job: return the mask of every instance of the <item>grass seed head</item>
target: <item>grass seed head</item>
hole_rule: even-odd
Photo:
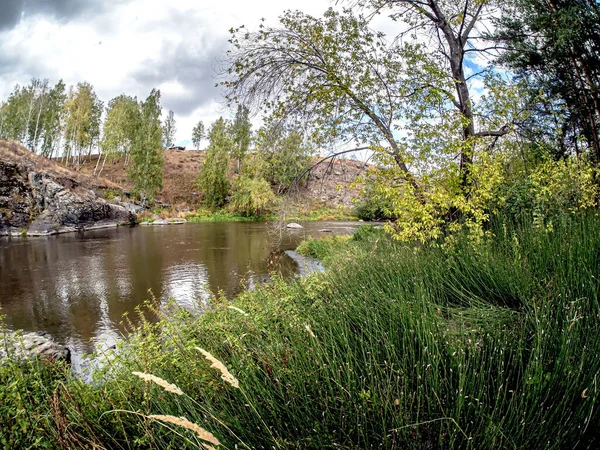
[[[213,357],[210,353],[203,349],[196,347],[197,350],[204,355],[205,358],[212,363],[211,367],[215,368],[221,372],[221,378],[235,388],[239,388],[239,382],[228,370],[222,362]]]
[[[142,379],[148,383],[152,382],[162,387],[165,391],[173,393],[179,395],[183,395],[183,391],[175,385],[168,382],[158,377],[153,375],[140,372],[132,372],[132,374]]]
[[[199,438],[216,446],[220,445],[219,441],[213,434],[196,424],[182,417],[178,417],[169,415],[150,415],[146,417],[156,420],[173,424],[183,427],[192,431],[196,433]]]

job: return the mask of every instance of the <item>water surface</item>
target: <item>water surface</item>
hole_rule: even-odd
[[[9,328],[30,331],[47,331],[59,341],[67,344],[75,355],[92,351],[96,345],[110,346],[124,330],[121,319],[125,313],[135,321],[135,307],[150,297],[150,289],[161,306],[171,297],[180,305],[194,311],[201,311],[211,294],[222,291],[230,298],[242,289],[264,281],[273,270],[288,275],[300,272],[298,259],[289,257],[284,251],[293,249],[308,235],[323,235],[320,229],[329,229],[336,233],[349,233],[358,224],[338,222],[306,222],[304,230],[285,232],[280,239],[268,223],[210,223],[107,229],[39,238],[0,238],[0,314],[5,315],[4,322]]]

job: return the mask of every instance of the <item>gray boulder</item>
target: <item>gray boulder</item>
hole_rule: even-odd
[[[71,357],[70,351],[67,347],[55,342],[50,334],[43,332],[27,332],[23,333],[6,331],[0,332],[0,361],[10,357],[20,361],[29,360],[37,358],[48,361],[55,362],[61,361],[70,362]]]
[[[288,224],[287,223],[287,228],[290,229],[301,229],[305,228],[301,225],[297,223],[292,222]]]

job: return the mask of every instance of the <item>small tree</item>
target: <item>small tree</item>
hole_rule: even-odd
[[[131,152],[132,163],[128,170],[128,175],[133,182],[135,194],[144,201],[148,200],[152,201],[158,192],[162,188],[163,158],[161,146],[162,138],[162,132],[160,120],[161,109],[160,104],[160,90],[153,89],[147,99],[139,107],[139,119],[136,125],[135,139]]]
[[[176,122],[174,116],[174,112],[171,110],[169,110],[167,117],[163,126],[163,145],[166,149],[174,144],[176,130]]]
[[[251,123],[249,119],[249,109],[243,105],[238,105],[234,122],[232,126],[231,133],[233,137],[234,145],[232,149],[232,155],[237,161],[237,166],[236,173],[239,173],[241,162],[249,148],[251,140]]]
[[[275,203],[276,198],[268,182],[262,178],[251,178],[243,175],[236,178],[233,184],[233,193],[230,206],[232,210],[244,216],[251,216],[262,215],[269,212]]]
[[[254,162],[253,167],[260,166],[261,172],[261,176],[273,185],[277,186],[276,190],[278,194],[287,191],[295,180],[296,181],[301,174],[306,171],[310,163],[310,151],[304,140],[302,135],[299,131],[292,129],[284,129],[274,126],[268,126],[261,129],[258,134],[258,151],[257,156],[259,163]]]
[[[228,178],[229,161],[228,152],[233,146],[232,141],[227,131],[227,123],[223,118],[219,118],[216,122],[213,123],[209,132],[210,143],[207,151],[207,155],[198,178],[198,186],[202,191],[204,195],[203,203],[212,208],[217,208],[222,207],[225,203],[229,187]]]
[[[192,141],[197,150],[199,148],[202,140],[206,137],[205,134],[205,127],[202,121],[199,121],[192,131]]]

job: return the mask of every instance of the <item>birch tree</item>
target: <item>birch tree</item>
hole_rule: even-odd
[[[163,126],[162,132],[163,136],[163,144],[164,148],[168,148],[172,146],[174,142],[176,131],[176,123],[173,110],[169,110]]]
[[[161,113],[160,98],[160,90],[153,89],[145,101],[139,105],[139,119],[136,124],[135,131],[135,137],[131,151],[131,163],[127,171],[129,178],[134,182],[134,192],[144,203],[153,201],[162,186],[163,164],[162,144],[163,138],[160,117]]]
[[[202,141],[205,137],[205,127],[203,122],[199,121],[193,129],[192,132],[192,141],[197,150],[199,148]]]

